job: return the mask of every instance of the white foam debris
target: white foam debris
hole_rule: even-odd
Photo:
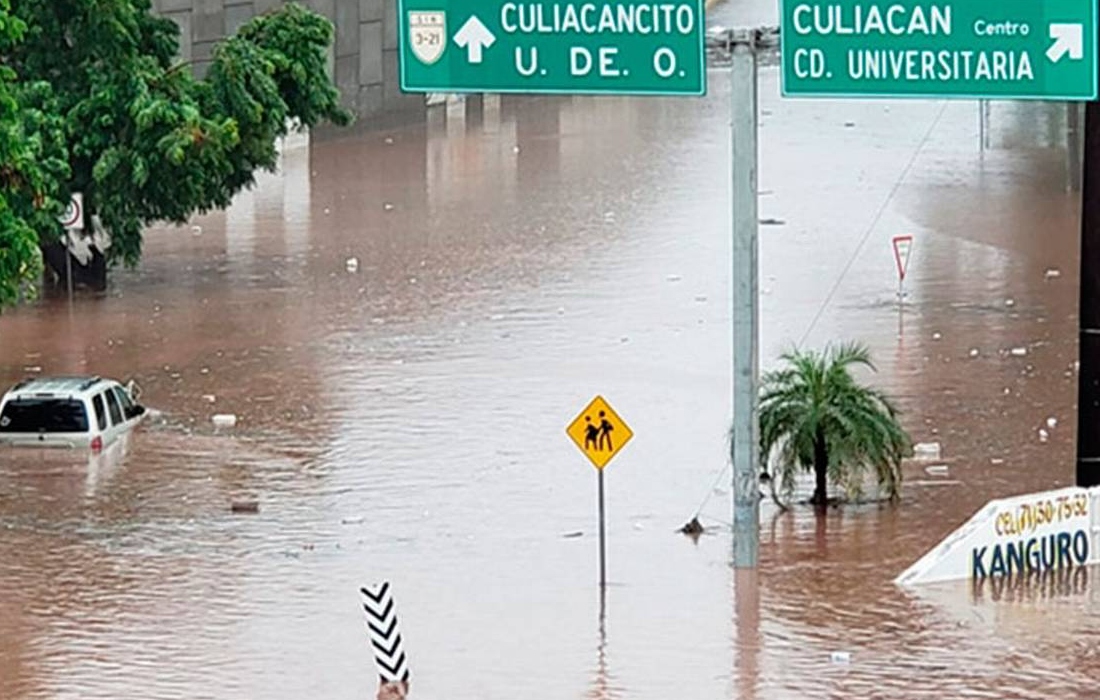
[[[213,424],[217,427],[232,427],[236,425],[238,420],[236,414],[217,414],[212,417]]]
[[[937,460],[941,458],[942,451],[940,442],[930,442],[926,443],[919,443],[914,446],[914,457],[921,460]]]

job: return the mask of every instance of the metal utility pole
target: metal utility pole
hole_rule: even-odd
[[[1086,105],[1085,118],[1084,176],[1082,188],[1080,276],[1078,406],[1077,485],[1084,487],[1100,486],[1100,103],[1091,102]]]
[[[731,449],[733,472],[733,565],[739,569],[757,567],[759,547],[759,457],[758,372],[759,363],[758,228],[758,147],[757,32],[753,30],[733,30],[730,36],[731,53],[732,233],[733,423]]]

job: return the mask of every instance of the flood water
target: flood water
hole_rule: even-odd
[[[736,577],[730,567],[728,444],[730,389],[728,82],[714,70],[707,99],[513,99],[464,118],[288,145],[280,175],[266,175],[228,211],[149,233],[141,267],[115,274],[109,294],[43,301],[0,316],[0,380],[6,386],[28,374],[94,373],[138,382],[159,416],[95,461],[8,451],[0,459],[0,699],[370,699],[378,684],[356,589],[391,580],[412,674],[412,699],[633,698],[1097,698],[1100,689],[1100,571],[1014,588],[947,585],[916,594],[895,588],[892,579],[991,498],[1073,483],[1078,202],[1068,190],[1062,107],[996,104],[991,149],[981,152],[975,103],[780,101],[773,67],[761,75],[761,354],[766,367],[789,346],[852,338],[870,343],[881,371],[872,379],[898,398],[914,440],[941,442],[949,479],[910,465],[901,505],[850,506],[817,520],[809,510],[763,515],[760,575]],[[596,473],[564,434],[565,425],[599,392],[634,429],[635,439],[607,469],[609,591],[601,626],[597,568]],[[915,235],[905,314],[898,314],[891,236]],[[695,542],[675,532],[701,505],[708,533]],[[258,514],[231,514],[230,503],[256,499]],[[214,429],[215,413],[237,414],[236,428]],[[1046,443],[1036,433],[1051,416],[1059,421]]]

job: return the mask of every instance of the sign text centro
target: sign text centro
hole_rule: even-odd
[[[1034,99],[1087,101],[1097,99],[1097,2],[1086,0],[781,0],[782,74],[784,96],[897,97],[954,97],[976,99]]]
[[[407,92],[444,92],[695,95],[706,93],[704,0],[399,0],[401,88]]]

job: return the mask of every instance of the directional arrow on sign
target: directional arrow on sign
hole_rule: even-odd
[[[1068,53],[1070,60],[1082,60],[1084,56],[1084,29],[1082,24],[1072,23],[1052,23],[1049,30],[1050,36],[1054,41],[1046,53],[1049,60],[1054,63],[1058,63]]]
[[[483,55],[483,49],[491,47],[496,42],[496,37],[481,21],[476,15],[472,15],[455,35],[454,40],[459,47],[467,50],[468,62],[472,64],[481,64]]]

